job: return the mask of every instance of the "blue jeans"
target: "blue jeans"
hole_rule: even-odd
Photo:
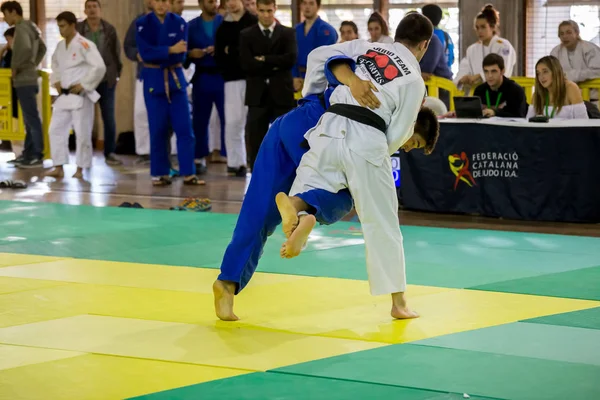
[[[116,85],[111,88],[105,80],[97,87],[96,91],[100,94],[99,104],[102,116],[104,127],[104,155],[107,156],[115,152],[116,142],[115,102],[115,97]]]
[[[39,113],[36,96],[39,90],[38,85],[33,86],[15,87],[20,106],[22,110],[26,134],[24,146],[23,156],[26,160],[43,159],[44,141],[42,128],[42,124]]]

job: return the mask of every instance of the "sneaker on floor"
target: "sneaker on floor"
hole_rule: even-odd
[[[16,165],[22,163],[25,159],[26,158],[22,155],[12,160],[8,161],[8,164]]]
[[[142,155],[138,157],[138,158],[135,162],[136,165],[149,165],[150,163],[150,156],[148,155]]]
[[[107,165],[114,166],[118,166],[123,164],[123,162],[121,160],[117,159],[114,153],[108,154],[110,155],[105,156],[105,162]]]
[[[207,173],[207,166],[199,163],[197,163],[195,164],[196,170],[196,174],[199,175],[203,175]]]
[[[247,167],[242,166],[235,172],[235,176],[238,177],[246,177],[248,172]]]
[[[39,158],[37,158],[33,159],[23,160],[21,163],[15,164],[18,168],[30,169],[37,168],[43,168],[43,160]]]

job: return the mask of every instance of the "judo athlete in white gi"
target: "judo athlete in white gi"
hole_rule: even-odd
[[[427,152],[435,146],[436,134],[426,138],[413,134],[413,128],[426,92],[419,65],[419,61],[426,51],[433,32],[432,23],[421,14],[410,13],[398,25],[393,44],[371,43],[359,40],[317,48],[308,56],[309,73],[319,75],[305,82],[317,82],[313,86],[305,85],[303,95],[323,91],[327,84],[324,66],[330,57],[350,57],[356,61],[355,73],[358,78],[371,81],[377,90],[376,96],[382,105],[373,111],[359,106],[347,86],[337,86],[330,98],[331,105],[315,127],[305,135],[311,149],[302,157],[289,197],[284,193],[277,194],[276,201],[281,214],[284,232],[290,239],[299,229],[302,234],[296,236],[295,243],[284,244],[295,247],[309,236],[299,224],[298,212],[308,211],[309,207],[301,198],[302,194],[314,189],[322,189],[334,193],[347,188],[353,197],[357,213],[361,222],[365,242],[368,276],[372,295],[392,294],[392,317],[397,318],[414,318],[419,316],[407,307],[404,295],[406,288],[403,241],[398,222],[398,201],[393,178],[390,156],[409,141],[424,141]],[[286,257],[287,249],[282,248],[282,255]]]
[[[454,80],[455,85],[460,89],[468,93],[469,91],[485,81],[485,76],[483,70],[483,60],[488,54],[493,53],[500,55],[504,59],[505,67],[505,71],[504,76],[511,78],[516,61],[516,53],[513,47],[509,41],[496,35],[496,28],[499,24],[499,16],[496,10],[491,5],[487,5],[475,19],[475,28],[479,41],[473,44],[467,48],[466,57],[461,60],[459,66],[459,70]]]
[[[576,83],[588,80],[600,78],[600,48],[592,42],[581,40],[579,26],[575,21],[569,20],[561,22],[558,33],[561,43],[552,50],[550,54],[558,59],[568,79]],[[590,101],[599,101],[598,90],[591,90],[590,97]]]
[[[106,71],[106,66],[95,44],[82,36],[76,31],[77,16],[70,12],[62,12],[56,18],[60,33],[63,38],[58,44],[52,58],[52,67],[51,84],[59,91],[59,96],[53,104],[53,113],[49,131],[52,160],[55,168],[46,175],[60,178],[64,176],[63,165],[68,164],[69,158],[68,142],[71,129],[75,130],[76,140],[76,157],[77,171],[73,177],[82,178],[83,169],[91,167],[93,151],[92,146],[92,131],[94,120],[94,106],[100,96],[95,90],[102,80]]]

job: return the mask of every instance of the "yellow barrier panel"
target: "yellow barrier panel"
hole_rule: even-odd
[[[514,81],[520,86],[524,89],[526,97],[527,103],[530,104],[532,103],[533,90],[535,85],[535,78],[527,77],[511,77],[510,79]]]
[[[457,88],[451,80],[439,77],[433,76],[428,80],[424,82],[428,90],[428,96],[433,97],[439,98],[439,88],[450,92],[450,111],[454,111],[454,102],[453,98],[456,96],[461,96],[465,94]]]
[[[25,129],[21,107],[17,104],[12,104],[12,71],[4,68],[0,70],[0,140],[15,141],[23,141],[25,138]],[[51,115],[50,80],[50,76],[48,72],[44,71],[38,71],[42,81],[41,84],[42,106],[41,114],[42,120],[42,128],[44,140],[44,158],[50,158],[49,135],[49,130]],[[16,121],[13,118],[13,107],[18,107],[18,117]]]
[[[600,78],[596,78],[598,79],[594,79],[585,81],[578,83],[578,85],[582,90],[582,96],[584,100],[589,101],[590,101],[590,90],[595,89],[599,91],[600,93]]]

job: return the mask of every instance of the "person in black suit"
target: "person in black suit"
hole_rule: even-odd
[[[240,36],[240,57],[242,65],[246,73],[246,89],[245,104],[249,107],[246,128],[246,141],[248,149],[249,166],[252,168],[261,144],[272,121],[291,110],[295,105],[292,70],[297,58],[297,47],[294,29],[282,26],[275,19],[276,4],[274,0],[257,0],[258,24],[243,30]]]

